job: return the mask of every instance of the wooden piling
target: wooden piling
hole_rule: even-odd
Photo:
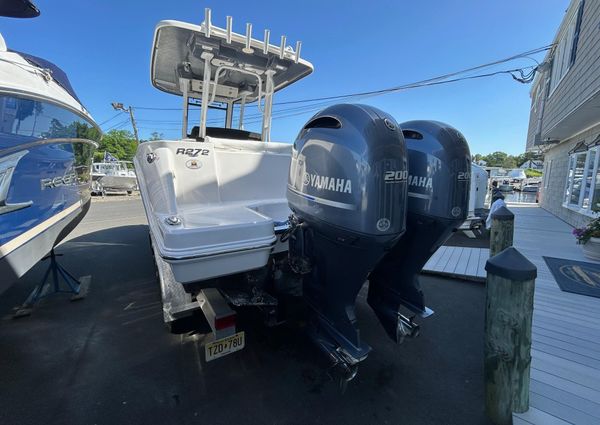
[[[513,245],[514,223],[514,215],[506,206],[502,206],[492,214],[492,220],[490,238],[490,257],[494,256],[505,249]]]
[[[537,273],[536,267],[512,246],[486,261],[487,281],[485,327],[484,370],[486,411],[492,422],[498,425],[512,424],[512,412],[524,413],[529,408],[529,391],[531,352],[531,342],[534,284]]]

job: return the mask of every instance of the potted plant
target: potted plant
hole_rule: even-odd
[[[582,228],[574,228],[573,233],[577,240],[577,243],[582,245],[583,252],[586,257],[591,259],[600,261],[600,217],[593,220],[586,226]]]

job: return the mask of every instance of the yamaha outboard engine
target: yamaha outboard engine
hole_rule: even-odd
[[[371,348],[361,340],[355,317],[355,300],[368,275],[392,246],[397,242],[405,230],[407,183],[408,174],[406,149],[403,135],[396,122],[390,115],[370,106],[351,104],[343,104],[329,107],[315,115],[303,128],[294,143],[287,193],[287,197],[293,214],[291,218],[293,229],[289,239],[289,263],[295,271],[303,274],[303,295],[311,309],[310,335],[336,364],[343,366],[351,379],[356,372],[356,364],[367,356]]]
[[[425,264],[433,254],[467,218],[469,201],[471,160],[468,145],[463,135],[455,129],[443,123],[434,121],[412,121],[400,124],[406,141],[409,159],[407,230],[401,239],[385,257],[369,277],[368,303],[372,307],[389,336],[396,342],[401,342],[405,337],[418,335],[418,326],[409,318],[401,314],[399,310],[401,305],[424,317],[433,313],[425,306],[418,276]]]

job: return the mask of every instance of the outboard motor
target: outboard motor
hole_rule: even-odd
[[[443,123],[434,121],[411,121],[400,124],[407,146],[409,161],[407,227],[404,236],[383,259],[369,278],[368,304],[372,307],[389,336],[396,342],[401,342],[407,336],[417,336],[419,326],[398,311],[401,305],[424,317],[434,313],[425,306],[418,276],[425,264],[433,254],[467,218],[469,200],[471,160],[468,145],[463,135],[455,129]]]
[[[294,144],[288,184],[287,197],[293,214],[291,218],[293,230],[289,238],[289,258],[292,269],[303,274],[303,295],[312,312],[309,333],[318,346],[326,352],[336,364],[343,366],[348,375],[347,381],[355,375],[357,363],[367,357],[370,347],[361,340],[355,315],[355,299],[369,275],[385,254],[399,239],[405,229],[408,168],[406,148],[402,133],[395,120],[390,115],[370,106],[351,104],[342,104],[326,108],[310,119],[300,132]]]

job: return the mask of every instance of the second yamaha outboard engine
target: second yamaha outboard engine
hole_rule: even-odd
[[[400,124],[406,141],[409,159],[407,229],[403,237],[385,257],[369,278],[368,304],[372,307],[389,336],[396,342],[400,342],[407,336],[416,336],[419,327],[413,321],[400,313],[399,308],[403,306],[424,317],[432,313],[425,305],[418,277],[423,267],[433,254],[467,218],[469,200],[471,160],[468,145],[462,134],[448,125],[434,121],[412,121]]]
[[[344,104],[329,107],[318,113],[304,126],[294,144],[288,186],[287,197],[293,214],[291,218],[293,229],[289,239],[289,263],[295,271],[303,274],[303,295],[311,309],[310,335],[335,363],[344,367],[349,380],[355,375],[357,363],[367,357],[370,347],[361,340],[355,318],[355,300],[368,275],[385,254],[398,240],[405,230],[407,182],[408,173],[406,148],[402,133],[394,119],[388,114],[369,106]]]

